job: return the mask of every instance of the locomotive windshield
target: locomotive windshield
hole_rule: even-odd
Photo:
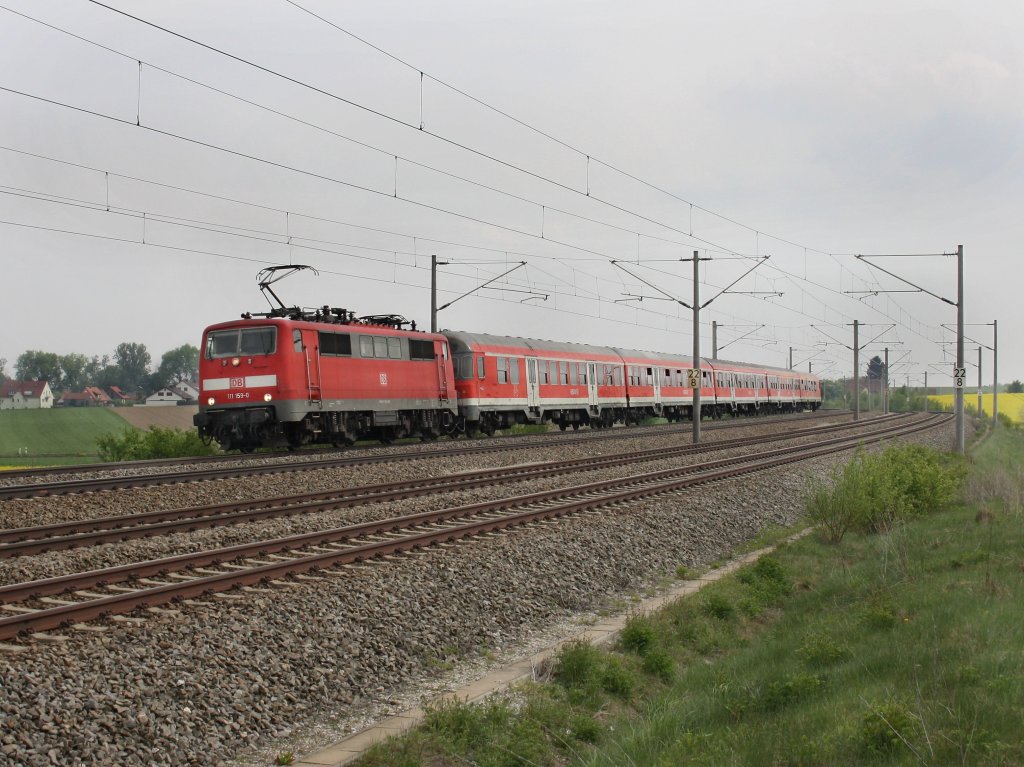
[[[273,327],[260,327],[258,328],[240,328],[210,332],[207,340],[206,357],[210,359],[226,357],[254,355],[266,355],[273,354],[276,348],[277,329]]]

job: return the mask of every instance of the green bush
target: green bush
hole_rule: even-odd
[[[624,700],[630,700],[636,686],[637,680],[620,658],[609,654],[605,659],[605,664],[601,674],[601,688],[609,694]]]
[[[767,684],[762,691],[758,702],[761,710],[768,712],[774,712],[805,701],[819,691],[823,685],[822,679],[814,675],[803,673],[796,673],[782,680],[774,681]]]
[[[99,455],[102,461],[114,462],[163,458],[188,457],[211,455],[217,453],[217,448],[203,443],[197,432],[151,426],[147,431],[126,427],[120,434],[110,433],[98,437],[96,441]]]
[[[645,672],[662,680],[668,682],[672,680],[675,674],[675,664],[671,656],[663,649],[658,646],[649,650],[643,659],[642,667]]]
[[[554,676],[562,685],[568,688],[581,688],[586,687],[599,678],[602,664],[602,656],[599,650],[586,641],[571,641],[562,646],[557,655]]]
[[[709,616],[722,620],[727,620],[734,616],[736,609],[732,602],[723,594],[719,590],[713,589],[709,589],[705,591],[700,600],[701,609]]]
[[[792,585],[781,562],[774,556],[768,555],[760,558],[753,565],[743,568],[738,575],[738,579],[750,588],[751,594],[764,607],[776,605],[792,591]]]
[[[655,631],[650,621],[637,615],[628,617],[619,637],[619,644],[622,649],[643,656],[651,648],[655,640]]]
[[[862,747],[870,754],[890,754],[905,747],[909,748],[908,743],[914,739],[916,732],[916,718],[906,706],[898,702],[890,702],[876,707],[863,717],[860,728],[860,738]]]
[[[813,667],[822,667],[832,665],[850,656],[849,648],[837,641],[827,633],[813,633],[808,636],[797,652],[804,662]]]
[[[955,463],[933,450],[915,445],[902,445],[889,448],[880,454],[869,454],[859,450],[847,465],[833,473],[829,481],[812,482],[806,495],[806,509],[810,520],[821,526],[828,541],[838,543],[847,531],[880,532],[905,519],[936,511],[955,499],[965,475],[963,463]]]

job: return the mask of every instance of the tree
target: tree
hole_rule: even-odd
[[[869,361],[867,371],[868,379],[877,380],[886,378],[887,369],[885,364],[879,356],[875,356]]]
[[[54,392],[63,391],[63,381],[61,359],[58,354],[34,350],[29,350],[19,356],[16,363],[16,374],[18,379],[23,381],[34,380],[42,380],[47,381]]]
[[[0,383],[8,379],[5,368],[7,362],[6,358],[0,358]]]
[[[139,389],[144,382],[149,372],[151,357],[144,344],[129,342],[123,342],[116,347],[114,355],[115,364],[119,371],[120,386],[128,392],[133,392]]]
[[[169,351],[163,355],[159,367],[150,378],[150,386],[155,389],[168,386],[183,381],[194,382],[198,377],[199,349],[192,345],[186,344]]]
[[[71,353],[60,357],[60,364],[62,372],[62,382],[64,390],[79,391],[92,383],[88,373],[89,359],[83,354]]]
[[[1024,393],[1024,384],[1019,380],[1014,380],[1007,386],[1006,391],[1008,393]],[[2,373],[2,365],[0,365],[0,373]]]

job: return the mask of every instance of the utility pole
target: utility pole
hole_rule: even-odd
[[[883,415],[888,413],[889,379],[889,351],[888,347],[884,347],[884,382],[882,392],[882,409]]]
[[[718,350],[717,333],[718,325],[717,321],[712,321],[712,348],[713,352],[712,357],[713,359],[717,359],[718,355]]]
[[[924,412],[927,413],[928,411],[928,372],[926,369],[924,372]]]
[[[998,349],[998,324],[997,320],[993,322],[994,333],[993,350],[993,428],[998,427],[998,373],[997,369]]]
[[[792,370],[793,368],[793,347],[789,346],[789,362],[788,369]]]
[[[872,258],[932,256],[945,256],[957,255],[957,298],[955,302],[924,288],[872,263],[872,267],[914,288],[916,292],[923,292],[957,308],[957,345],[956,366],[954,370],[955,436],[954,450],[962,455],[965,451],[964,404],[964,303],[963,255],[963,245],[959,245],[955,254],[946,253],[936,254],[885,254],[873,256],[858,254],[857,259],[866,261]],[[876,294],[880,292],[906,292],[908,291],[871,291]]]
[[[430,329],[431,333],[437,333],[437,267],[440,265],[448,265],[448,262],[438,262],[436,255],[431,255],[431,302],[430,317],[431,315]]]
[[[956,365],[958,373],[964,369],[964,296],[963,265],[963,246],[959,245],[957,251],[957,272],[958,276],[957,291],[957,360]],[[961,454],[965,453],[964,395],[963,385],[955,387],[955,419],[956,423],[955,440],[955,450]]]
[[[696,249],[693,254],[693,365],[699,372],[699,378],[698,385],[693,388],[692,415],[692,444],[698,444],[700,440],[701,400],[701,390],[703,382],[703,376],[700,357],[700,342],[699,313],[700,309],[699,282],[699,253]]]
[[[691,309],[693,313],[693,366],[691,370],[696,372],[696,379],[692,388],[692,405],[693,443],[698,444],[700,438],[701,392],[703,381],[700,353],[700,335],[699,316],[700,310],[714,301],[764,262],[769,256],[758,257],[757,263],[720,291],[701,305],[700,301],[699,278],[699,264],[701,260],[712,260],[708,257],[703,259],[699,258],[699,251],[695,250],[693,254],[693,305],[689,304],[671,295],[657,285],[643,278],[626,268],[621,262],[614,260],[610,263],[667,298],[686,308]],[[683,258],[678,260],[684,262],[692,260]]]
[[[859,392],[859,321],[855,319],[853,323],[854,333],[853,349],[854,353],[854,421],[859,421],[860,415]]]

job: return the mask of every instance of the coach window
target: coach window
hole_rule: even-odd
[[[579,363],[579,377],[580,385],[588,385],[587,371],[587,367],[586,363]]]
[[[372,337],[366,336],[359,336],[360,356],[364,358],[373,358],[373,342]]]
[[[402,359],[401,344],[401,340],[396,337],[387,337],[387,355],[389,359]]]
[[[434,342],[430,340],[423,340],[408,338],[409,354],[409,360],[432,361],[435,359],[434,346]]]
[[[240,350],[242,355],[268,355],[274,352],[277,332],[275,328],[267,328],[245,329],[241,330]]]
[[[513,384],[520,384],[520,367],[518,359],[509,359],[508,361],[509,365],[510,381]]]
[[[383,336],[373,336],[374,356],[376,358],[386,359],[388,357],[387,346],[387,338]]]
[[[321,354],[329,356],[351,356],[351,335],[344,333],[321,332],[318,333]]]
[[[497,383],[508,383],[508,364],[509,362],[507,358],[499,357],[497,359]]]
[[[578,384],[578,368],[577,363],[573,362],[569,362],[569,384],[574,386]]]
[[[301,334],[301,331],[297,329],[293,329],[293,347],[295,352],[302,352],[303,350]]]
[[[564,361],[558,361],[559,376],[558,383],[561,385],[567,385],[569,382],[569,378],[568,363]]]
[[[540,360],[538,364],[539,366],[539,382],[543,384],[550,384],[549,360]]]
[[[477,375],[480,380],[484,380],[485,376],[485,359],[482,355],[477,358]]]

